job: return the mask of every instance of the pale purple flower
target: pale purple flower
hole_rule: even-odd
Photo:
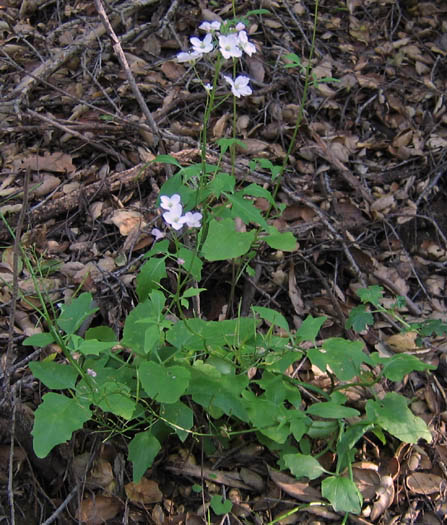
[[[220,51],[225,60],[233,57],[238,58],[242,56],[242,51],[239,46],[239,40],[238,36],[234,33],[227,35],[219,35],[219,41]]]
[[[238,22],[235,27],[236,31],[241,31],[245,30],[246,27],[244,23],[240,22]]]
[[[174,194],[170,197],[165,195],[161,196],[160,197],[160,207],[163,209],[168,211],[173,210],[179,210],[179,214],[181,215],[182,214],[182,210],[181,197],[179,194]]]
[[[176,58],[178,63],[183,63],[187,62],[192,63],[201,58],[203,54],[195,51],[191,51],[193,52],[182,52],[178,53]]]
[[[166,212],[162,215],[166,223],[176,230],[180,230],[185,222],[185,218],[182,215],[182,210],[180,206],[180,209],[172,209]]]
[[[200,38],[194,37],[190,37],[190,41],[193,47],[193,52],[200,53],[208,53],[212,51],[213,50],[212,35],[209,33],[207,33],[202,41]]]
[[[96,377],[97,375],[97,373],[92,369],[88,368],[87,370],[87,374],[92,377]]]
[[[178,257],[177,262],[179,265],[183,265],[185,264],[185,260],[181,258],[179,258]]]
[[[249,85],[249,77],[242,75],[240,75],[233,81],[232,77],[224,76],[224,78],[231,86],[231,90],[234,96],[238,98],[252,94],[252,90]]]
[[[200,212],[187,212],[184,216],[183,218],[188,227],[193,228],[199,228],[201,227],[201,223],[202,215]]]
[[[213,31],[219,31],[222,24],[218,21],[212,21],[211,23],[207,21],[203,21],[199,26],[199,30],[200,29],[208,33],[212,32]]]
[[[238,33],[239,42],[239,46],[244,52],[250,56],[254,53],[256,53],[256,48],[254,44],[248,40],[247,33],[243,30]]]
[[[153,228],[151,231],[152,236],[156,239],[154,240],[157,241],[165,237],[166,235],[165,233],[156,228]]]

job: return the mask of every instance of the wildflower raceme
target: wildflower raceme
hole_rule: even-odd
[[[203,21],[198,28],[207,34],[202,39],[194,36],[189,39],[193,50],[186,52],[181,52],[177,54],[177,61],[181,63],[187,62],[192,64],[217,49],[223,59],[238,59],[242,57],[244,53],[251,57],[256,51],[256,46],[249,39],[247,33],[245,24],[241,22],[221,22],[216,20],[214,21]],[[249,84],[249,77],[244,75],[240,75],[233,79],[225,75],[224,78],[231,86],[231,90],[234,96],[239,97],[253,94]],[[203,84],[208,92],[211,89],[210,84]]]

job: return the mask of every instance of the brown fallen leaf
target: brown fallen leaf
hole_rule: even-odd
[[[447,483],[445,479],[435,474],[422,472],[415,472],[406,477],[406,482],[408,489],[417,494],[422,494],[426,495],[440,492],[447,488]]]
[[[113,214],[111,218],[112,223],[119,228],[120,234],[124,236],[128,236],[133,230],[140,229],[146,225],[143,216],[140,212],[131,210],[116,210]]]
[[[46,171],[62,173],[70,173],[75,171],[76,167],[73,165],[71,156],[65,153],[59,152],[45,154],[44,156],[35,155],[35,154],[26,156],[19,159],[14,160],[13,164],[15,169],[29,169],[33,171]]]
[[[163,495],[155,481],[142,477],[138,483],[131,482],[125,485],[125,491],[128,499],[134,503],[147,504],[158,503],[162,501]]]
[[[390,346],[393,351],[397,353],[400,353],[417,350],[416,338],[418,337],[418,333],[414,331],[410,331],[408,332],[395,334],[386,339],[386,343]]]
[[[117,498],[99,495],[85,498],[81,503],[76,515],[77,519],[90,525],[100,525],[109,520],[114,518],[122,508],[122,504]]]
[[[378,499],[374,504],[371,512],[370,519],[374,521],[386,511],[390,506],[394,500],[395,492],[393,480],[391,476],[386,475],[381,478],[380,486],[377,491],[377,495]]]

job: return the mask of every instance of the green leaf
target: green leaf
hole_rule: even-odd
[[[255,183],[253,183],[243,188],[242,193],[244,195],[248,195],[260,198],[266,199],[272,206],[276,206],[275,200],[273,198],[272,194],[266,189]]]
[[[242,140],[234,138],[221,138],[216,141],[216,142],[218,146],[219,146],[221,150],[221,154],[224,155],[229,148],[234,145],[235,146],[237,145],[243,148],[246,148],[246,146]]]
[[[155,157],[156,158],[151,161],[153,163],[162,163],[167,164],[174,165],[180,168],[181,168],[181,165],[173,156],[164,154],[160,154]]]
[[[276,232],[278,233],[273,233],[263,238],[264,241],[273,249],[289,252],[296,251],[297,247],[297,242],[295,236],[290,232]]]
[[[325,316],[314,318],[309,314],[304,320],[297,331],[296,336],[297,345],[298,344],[304,341],[308,341],[314,344],[317,336],[322,326],[327,319],[327,317]]]
[[[306,477],[310,480],[320,477],[324,470],[324,469],[316,459],[310,455],[305,455],[297,453],[292,454],[285,454],[281,456],[285,465],[297,479]]]
[[[61,313],[59,317],[56,321],[57,325],[67,334],[74,334],[80,327],[84,320],[98,310],[94,305],[91,293],[84,292],[78,297],[72,300],[70,304],[61,306]]]
[[[178,401],[180,397],[184,394],[188,386],[190,378],[190,374],[189,370],[181,366],[177,366],[165,367],[154,362],[143,362],[139,368],[140,380],[143,387],[147,394],[153,399],[161,403],[174,403]]]
[[[366,310],[366,305],[360,305],[353,308],[349,314],[349,316],[344,326],[348,329],[352,329],[357,332],[363,331],[366,327],[374,324],[374,318],[372,314]]]
[[[154,257],[151,258],[143,264],[136,278],[136,290],[139,300],[143,301],[147,298],[151,291],[160,287],[161,280],[167,277],[165,259],[164,257]]]
[[[383,293],[383,288],[378,285],[372,285],[366,288],[361,288],[356,291],[356,293],[359,297],[363,303],[370,303],[376,306],[380,305]]]
[[[76,381],[79,373],[70,365],[65,365],[49,361],[44,361],[40,362],[32,362],[28,364],[34,376],[42,382],[46,386],[51,389],[57,390],[61,389],[71,389],[75,387]]]
[[[309,406],[306,412],[311,415],[313,415],[328,419],[337,419],[355,417],[361,414],[356,409],[344,406],[331,401],[332,402],[325,402],[315,403]]]
[[[190,407],[180,401],[174,402],[176,403],[162,405],[160,413],[170,424],[172,424],[175,432],[181,441],[184,442],[190,433],[186,432],[193,427],[194,414]]]
[[[274,325],[284,329],[287,332],[289,332],[289,327],[287,321],[283,315],[276,311],[272,309],[260,306],[256,306],[251,308],[255,313],[259,314],[261,318]]]
[[[232,217],[239,217],[247,225],[251,223],[261,226],[265,229],[267,229],[268,225],[265,219],[262,215],[259,209],[255,207],[252,201],[245,198],[244,197],[242,192],[239,192],[233,195],[227,193],[226,196],[232,205]]]
[[[321,487],[322,489],[322,496],[329,500],[329,501],[336,512],[341,512],[357,514],[361,513],[362,497],[353,481],[347,478],[340,476],[331,476],[322,481]]]
[[[227,514],[231,511],[232,507],[232,503],[230,500],[224,499],[219,495],[218,494],[214,494],[211,499],[210,504],[213,511],[216,515],[222,515]]]
[[[169,176],[160,189],[160,196],[166,195],[167,196],[171,196],[174,194],[179,194],[181,197],[181,202],[183,206],[184,211],[187,211],[188,207],[195,205],[195,190],[193,190],[184,185],[182,181],[182,170],[170,177]]]
[[[83,340],[79,346],[77,347],[77,351],[84,355],[94,355],[99,356],[103,352],[110,349],[118,343],[116,341],[110,342],[105,342],[94,340],[88,339],[90,340]]]
[[[361,373],[360,367],[362,363],[370,363],[369,356],[363,352],[363,343],[360,341],[351,341],[341,338],[329,338],[323,342],[322,347],[324,351],[314,348],[310,349],[307,354],[312,363],[325,372],[327,367],[330,367],[337,378],[343,381],[348,381]]]
[[[185,261],[182,266],[187,272],[191,274],[196,281],[200,281],[202,277],[202,271],[203,263],[196,253],[188,249],[181,245],[177,252],[177,257]]]
[[[98,396],[100,399],[96,404],[105,412],[109,412],[125,419],[128,421],[131,420],[135,411],[136,405],[135,401],[130,396],[130,387],[113,379],[100,385]]]
[[[114,331],[111,327],[105,326],[99,326],[95,327],[92,327],[87,330],[85,334],[85,339],[90,340],[95,339],[99,341],[108,342],[116,341],[116,336]]]
[[[36,454],[39,458],[45,458],[54,446],[65,442],[70,439],[74,431],[82,428],[83,424],[90,419],[92,414],[88,407],[81,405],[78,400],[54,393],[48,393],[43,396],[43,401],[34,413],[34,424],[32,432],[33,438],[33,447]]]
[[[50,333],[39,333],[28,337],[21,343],[25,346],[34,346],[43,347],[55,342],[54,336]]]
[[[208,184],[208,188],[212,195],[218,199],[222,194],[224,192],[233,192],[235,185],[235,178],[227,173],[218,173],[212,181]]]
[[[133,464],[133,482],[138,483],[148,468],[152,465],[153,461],[161,448],[160,442],[157,439],[150,431],[147,431],[136,434],[129,444],[128,447],[128,458]]]
[[[258,164],[261,168],[270,170],[271,175],[273,182],[280,175],[283,169],[281,165],[274,165],[270,160],[262,158],[255,158],[249,163],[250,170],[254,171]]]
[[[392,381],[401,381],[404,377],[406,375],[413,371],[417,371],[432,370],[436,369],[436,366],[425,363],[413,355],[403,353],[401,354],[397,354],[386,360],[383,369],[383,375],[388,379]]]
[[[233,219],[228,218],[221,221],[211,220],[209,226],[208,234],[202,249],[203,256],[209,261],[218,261],[231,259],[239,257],[243,255],[249,251],[256,235],[255,231],[247,232],[236,232],[235,225]]]
[[[420,439],[425,439],[429,444],[432,440],[432,436],[425,422],[419,417],[415,416],[407,406],[407,400],[402,396],[394,392],[386,394],[382,400],[368,400],[366,404],[366,414],[371,421],[375,422],[388,432],[403,442],[408,443],[415,443]]]
[[[188,288],[182,295],[183,298],[188,298],[198,296],[202,291],[206,291],[206,288]]]

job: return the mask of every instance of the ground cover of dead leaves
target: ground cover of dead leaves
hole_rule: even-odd
[[[172,59],[204,19],[232,16],[230,2],[144,0],[108,2],[107,13],[124,49],[132,73],[158,126],[159,138],[147,124],[119,65],[92,1],[74,0],[61,2],[4,0],[0,1],[0,152],[1,156],[0,209],[22,241],[32,261],[45,269],[40,284],[55,301],[66,301],[79,286],[93,293],[100,307],[99,321],[119,330],[134,300],[134,280],[139,258],[153,241],[148,231],[160,220],[154,202],[166,171],[144,164],[161,151],[156,139],[184,165],[195,161],[205,97],[191,70]],[[304,121],[279,197],[287,206],[277,226],[294,232],[299,242],[298,252],[289,257],[267,251],[257,254],[255,279],[243,288],[245,314],[252,303],[277,308],[297,326],[307,314],[328,316],[323,336],[344,336],[345,316],[356,303],[354,291],[360,284],[381,284],[391,302],[396,294],[407,297],[406,319],[446,318],[447,199],[447,6],[440,1],[383,0],[321,0],[313,72],[316,79],[337,77],[338,83],[321,83],[311,88]],[[16,393],[14,464],[9,470],[11,414],[2,402],[0,459],[1,513],[9,517],[7,491],[14,488],[17,523],[198,523],[205,510],[201,496],[191,490],[202,479],[208,495],[223,489],[234,504],[226,523],[265,523],[301,502],[320,500],[320,493],[312,486],[268,469],[276,464],[255,441],[243,440],[214,457],[201,457],[197,446],[183,451],[174,442],[139,485],[130,484],[130,470],[125,461],[125,443],[115,440],[106,444],[87,430],[40,462],[32,455],[30,433],[31,415],[43,393],[28,371],[29,351],[20,346],[22,339],[36,331],[33,284],[24,267],[13,268],[14,243],[5,225],[1,224],[0,300],[3,305],[0,326],[3,373]],[[423,348],[416,346],[413,334],[398,335],[389,320],[381,317],[363,337],[370,350],[413,352],[439,366],[430,385],[421,374],[412,374],[399,388],[413,398],[412,410],[427,421],[435,438],[430,446],[403,446],[396,450],[365,440],[354,471],[365,501],[364,516],[351,518],[353,523],[442,523],[447,513],[446,495],[447,347],[443,338],[431,338]],[[261,4],[271,13],[252,20],[248,30],[259,51],[248,60],[247,71],[254,87],[253,95],[238,103],[237,131],[248,147],[240,152],[236,173],[244,174],[251,157],[265,157],[279,164],[285,154],[297,114],[304,78],[298,71],[284,69],[283,54],[293,52],[307,61],[312,30],[313,3],[307,0],[267,0]],[[210,269],[204,308],[206,319],[217,319],[228,301],[229,267],[222,265]],[[213,141],[231,133],[230,105],[221,107],[210,124],[210,159],[214,153]],[[280,523],[337,523],[342,519],[331,511],[298,512]],[[30,301],[17,300],[12,329],[9,324],[14,270],[18,277],[18,289]],[[323,386],[329,379],[303,367],[303,378]],[[261,6],[258,2],[236,2],[239,14]],[[249,175],[262,184],[269,178],[261,172]],[[168,465],[173,461],[185,461],[181,470]],[[31,357],[39,360],[46,354],[35,351]]]

